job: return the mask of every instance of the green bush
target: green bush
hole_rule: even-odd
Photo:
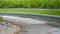
[[[56,8],[60,8],[60,0],[0,0],[0,8],[53,8],[51,9]]]
[[[3,19],[1,15],[0,18],[0,22],[3,22]]]

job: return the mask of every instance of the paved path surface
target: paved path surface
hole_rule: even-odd
[[[18,34],[60,34],[60,27],[56,27],[48,25],[26,25],[24,26],[25,28],[25,32],[21,32]],[[9,24],[8,25],[5,23],[1,24],[0,25],[0,34],[14,34],[17,30],[17,28],[19,32],[19,28],[14,26],[15,25]]]
[[[60,27],[57,27],[45,24],[46,25],[42,25],[41,24],[37,25],[24,25],[25,29],[24,28],[25,32],[21,32],[18,34],[60,34]]]
[[[21,32],[18,34],[60,34],[60,27],[56,27],[48,25],[30,25],[26,26],[23,26],[27,28],[26,29],[27,32]]]

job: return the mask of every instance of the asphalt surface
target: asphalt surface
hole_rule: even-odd
[[[26,32],[21,32],[18,34],[60,34],[60,27],[56,27],[48,25],[26,25],[28,26],[24,26],[26,30]]]

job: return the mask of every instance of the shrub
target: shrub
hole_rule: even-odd
[[[56,8],[60,8],[60,0],[0,0],[0,8],[52,8],[50,9]]]

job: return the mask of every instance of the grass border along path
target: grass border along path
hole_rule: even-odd
[[[30,14],[44,14],[55,15],[60,16],[60,10],[58,9],[0,9],[0,12],[6,12],[6,13],[10,12],[15,13],[19,13]]]

